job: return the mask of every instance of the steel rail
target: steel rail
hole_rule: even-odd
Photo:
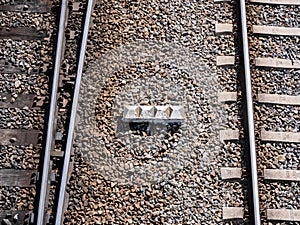
[[[245,0],[240,0],[241,21],[242,27],[243,52],[244,62],[244,71],[246,91],[247,112],[248,124],[248,133],[250,151],[251,169],[252,183],[253,201],[254,219],[255,225],[260,225],[261,223],[260,219],[259,200],[258,187],[257,168],[257,164],[256,149],[255,142],[254,119],[254,112],[253,108],[252,89],[251,80],[250,63],[249,56],[247,26],[246,11],[246,7]]]
[[[83,69],[84,63],[85,54],[87,43],[89,29],[91,16],[93,7],[93,0],[88,0],[85,20],[81,46],[76,77],[73,97],[72,104],[72,108],[70,117],[70,121],[68,131],[68,136],[66,145],[62,175],[58,201],[56,217],[55,225],[60,225],[64,222],[62,220],[65,201],[65,194],[68,176],[69,166],[73,141],[75,126],[76,117],[77,111],[78,100],[80,88]]]
[[[46,141],[45,145],[44,154],[43,168],[40,195],[38,210],[37,221],[37,225],[41,225],[45,224],[46,201],[48,194],[49,177],[50,159],[51,151],[53,147],[54,140],[55,118],[57,103],[57,93],[59,82],[59,75],[62,57],[63,51],[63,47],[65,31],[66,18],[67,4],[67,0],[62,0],[61,3],[60,19],[59,24],[59,29],[57,43],[54,71],[52,84],[52,88],[50,104],[48,122]]]

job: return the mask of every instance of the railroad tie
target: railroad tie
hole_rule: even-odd
[[[258,94],[258,102],[263,103],[277,104],[288,105],[300,105],[300,96],[281,95],[276,94]]]
[[[218,3],[219,2],[232,2],[232,0],[214,0],[214,2]]]
[[[269,4],[273,4],[288,5],[300,5],[300,1],[298,0],[250,0],[251,3],[256,3]]]
[[[255,65],[258,67],[265,67],[278,68],[295,69],[300,69],[300,60],[279,59],[277,58],[261,58],[259,57],[255,59]]]
[[[0,169],[0,186],[13,186],[24,187],[28,187],[32,186],[32,175],[37,172],[34,170],[25,170],[7,169]]]
[[[17,96],[17,98],[12,97],[11,94],[3,93],[1,93],[0,95],[0,99],[3,101],[0,101],[0,108],[23,108],[25,107],[32,108],[33,104],[34,96],[33,94],[22,94]]]
[[[298,182],[300,181],[300,170],[293,170],[275,169],[264,169],[264,179],[269,180],[287,181],[291,181]]]
[[[21,145],[26,146],[32,144],[37,144],[38,140],[38,135],[39,137],[40,132],[39,130],[35,130],[31,129],[32,130],[20,129],[0,129],[0,134],[1,132],[2,137],[0,140],[0,145]]]
[[[2,27],[2,28],[0,31],[0,38],[3,39],[22,40],[38,40],[43,39],[46,35],[47,34],[43,31],[38,31],[36,28],[32,27]]]
[[[269,26],[253,25],[252,28],[254,34],[272,35],[290,36],[300,36],[300,28],[283,27],[273,26]]]
[[[262,141],[266,141],[281,142],[296,143],[300,143],[300,132],[277,132],[261,130],[260,137]]]
[[[237,92],[222,92],[218,93],[218,102],[236,102],[237,100]]]
[[[4,4],[0,5],[0,11],[22,12],[31,13],[46,13],[50,11],[50,4],[51,4],[49,0],[37,0],[33,1],[14,1],[14,3],[12,4]]]
[[[240,179],[242,175],[242,171],[241,168],[231,167],[222,167],[221,170],[221,178],[222,180],[233,179]]]
[[[238,219],[243,219],[244,215],[244,208],[242,207],[223,207],[222,210],[223,220]]]
[[[215,30],[216,34],[227,33],[232,33],[233,31],[233,24],[227,23],[217,23],[215,26]]]
[[[235,56],[217,56],[216,61],[216,65],[219,66],[233,66],[235,63]]]
[[[268,220],[285,221],[300,221],[300,210],[288,209],[267,209],[267,218]]]
[[[1,210],[0,213],[0,223],[3,224],[10,224],[19,225],[24,224],[24,220],[26,215],[30,213],[28,211],[20,210]]]
[[[219,135],[219,140],[222,142],[226,140],[239,140],[239,130],[236,130],[228,129],[226,130],[220,130]]]

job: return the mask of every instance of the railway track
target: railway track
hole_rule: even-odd
[[[6,4],[2,2],[0,6],[1,16],[1,29],[0,33],[1,39],[1,101],[0,105],[1,109],[1,164],[0,177],[1,195],[0,220],[2,224],[28,224],[34,221],[34,217],[35,201],[37,197],[39,178],[39,165],[42,153],[42,146],[44,123],[48,98],[48,75],[52,69],[52,56],[54,35],[55,29],[55,15],[49,10],[56,5],[48,1],[38,1],[34,4],[17,1],[13,4]]]
[[[41,181],[40,197],[39,199],[37,219],[37,224],[47,224],[49,221],[48,205],[50,190],[50,172],[52,164],[50,159],[51,153],[54,147],[55,138],[54,133],[55,135],[56,127],[57,105],[58,93],[59,79],[64,46],[65,44],[65,29],[67,18],[67,1],[61,1],[59,23],[58,32],[57,47],[55,56],[54,73],[53,75],[51,97],[49,109],[49,115],[47,129],[47,134],[44,152],[43,156],[44,160]]]
[[[299,2],[293,1],[266,1],[254,0],[247,3],[247,12],[242,0],[240,4],[242,18],[241,22],[243,30],[244,66],[247,106],[247,113],[250,148],[252,180],[252,202],[253,220],[250,224],[299,224],[299,206],[296,202],[298,192],[294,190],[298,185],[299,178],[297,174],[299,168],[297,161],[288,165],[286,156],[292,154],[296,161],[299,144],[299,120],[297,114],[299,110],[299,82],[297,69],[297,54],[291,53],[293,58],[290,57],[289,51],[297,51],[297,46],[298,19],[292,16],[298,11]],[[227,215],[222,215],[229,219],[243,218],[243,208],[225,208]],[[216,30],[222,32],[232,32],[232,24],[218,24]],[[231,56],[219,57],[223,65],[229,65],[234,63],[235,59]],[[283,52],[277,51],[284,42],[288,42]],[[272,17],[282,14],[289,19],[283,20]],[[269,45],[273,40],[275,44],[267,49],[264,44]],[[293,79],[297,79],[294,86],[290,83]],[[233,93],[227,93],[227,96],[237,96]],[[271,73],[275,78],[268,79]],[[248,48],[248,39],[249,39],[250,54]],[[292,199],[284,198],[292,195]],[[290,81],[287,77],[293,77]],[[272,151],[280,151],[275,153]]]
[[[297,67],[297,54],[293,54],[297,51],[297,44],[298,20],[293,15],[299,8],[299,2],[288,1],[280,2],[269,1],[264,3],[269,3],[271,11],[275,10],[279,10],[289,19],[288,22],[283,20],[279,21],[275,24],[267,19],[265,24],[253,24],[253,38],[250,45],[255,43],[257,37],[267,41],[278,38],[281,40],[270,52],[263,56],[260,49],[253,55],[255,58],[255,66],[259,70],[252,73],[267,71],[271,72],[275,71],[292,77],[292,79],[284,79],[280,82],[274,81],[275,85],[280,85],[282,90],[275,90],[271,87],[264,91],[257,91],[257,95],[254,103],[256,106],[254,111],[256,120],[256,131],[258,136],[257,140],[259,189],[262,223],[273,222],[280,222],[284,224],[299,224],[300,219],[299,214],[299,205],[296,203],[298,196],[297,188],[299,180],[298,172],[299,166],[297,162],[287,162],[289,155],[295,155],[295,160],[299,146],[299,119],[297,115],[299,112],[299,81],[296,69]],[[266,156],[273,149],[268,146],[280,146],[278,155],[271,159]],[[286,39],[288,43],[287,52],[282,54],[276,50],[279,44],[283,44]],[[276,112],[270,118],[264,110],[266,108],[271,108]],[[253,84],[254,90],[258,90],[260,85],[254,79]],[[261,7],[263,10],[265,6],[254,5],[253,9]],[[295,86],[291,85],[293,78],[297,80]],[[280,108],[286,111],[283,113],[276,113]],[[277,123],[271,120],[275,118],[279,118],[275,120],[284,121]],[[259,113],[268,117],[256,117]],[[289,200],[284,200],[285,195],[289,196]],[[293,144],[293,148],[288,146]],[[275,190],[270,192],[270,188]],[[276,163],[277,159],[281,162]],[[282,164],[290,164],[285,166]]]
[[[84,3],[76,2],[61,1],[60,20],[55,63],[50,106],[46,144],[44,156],[43,172],[41,186],[40,199],[38,207],[37,224],[62,224],[64,220],[64,212],[68,203],[68,193],[66,193],[66,184],[70,176],[72,169],[71,165],[72,145],[76,112],[76,107],[80,82],[85,54],[86,37],[90,26],[90,19],[93,5],[93,1],[89,1],[85,9]],[[75,64],[72,69],[69,68],[68,76],[64,77],[67,81],[69,87],[68,79],[76,70],[75,81],[71,82],[71,90],[67,91],[69,97],[73,96],[72,99],[67,99],[71,104],[69,111],[61,114],[57,113],[61,108],[57,102],[58,96],[63,92],[64,86],[61,82],[61,75],[66,67],[71,67],[68,60],[73,60]],[[59,146],[54,146],[55,138],[54,134],[58,132],[56,126],[58,119],[64,116],[71,118],[62,125],[60,130],[65,128],[65,132],[61,132],[61,136],[65,136],[66,141],[61,143]],[[50,156],[58,157],[58,161],[59,167],[56,175],[60,178],[55,187],[50,186],[51,173],[50,169],[55,161]],[[67,26],[68,16],[68,7],[72,6],[73,12],[79,12],[75,21],[70,20]],[[79,53],[70,57],[66,57],[64,52],[67,47],[73,48],[73,53],[80,49]],[[54,189],[55,194],[51,207],[49,204],[49,192]],[[71,40],[75,37],[70,38],[71,34],[73,37],[77,31],[77,40],[74,44]],[[70,42],[66,41],[66,29],[69,35]],[[84,21],[83,26],[79,23],[81,20]],[[77,30],[74,30],[74,23]],[[63,101],[62,105],[67,104]],[[72,18],[74,14],[69,17]],[[66,55],[70,53],[68,51]]]
[[[1,78],[4,85],[1,91],[1,112],[7,117],[9,112],[14,116],[11,120],[3,121],[1,129],[1,158],[4,162],[1,166],[0,175],[1,197],[0,220],[1,224],[54,224],[55,218],[59,220],[58,216],[62,216],[61,209],[57,206],[60,185],[60,178],[62,174],[63,158],[69,156],[64,151],[64,143],[67,127],[64,120],[68,115],[67,107],[70,105],[77,65],[77,49],[80,45],[81,33],[81,21],[84,17],[85,9],[83,3],[63,1],[59,2],[41,0],[34,3],[19,1],[1,3],[0,8],[3,19],[3,26],[0,33],[1,39],[7,49],[1,53]],[[55,20],[60,21],[56,28]],[[73,19],[67,25],[69,18]],[[28,120],[21,121],[23,118]]]

